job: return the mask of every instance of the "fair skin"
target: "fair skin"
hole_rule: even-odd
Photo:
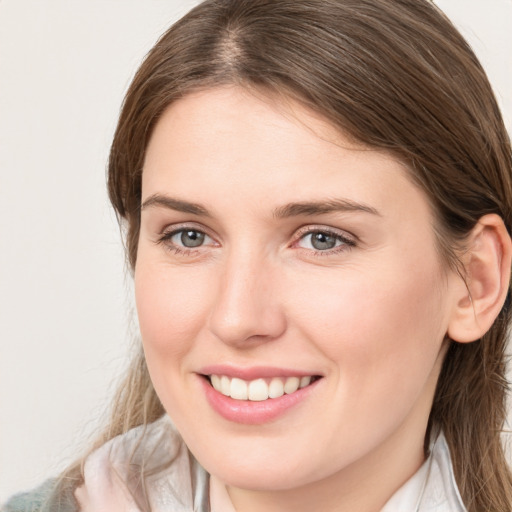
[[[392,494],[412,476],[424,461],[423,441],[434,392],[444,353],[446,333],[458,327],[462,290],[460,277],[444,265],[436,249],[432,213],[425,195],[410,181],[405,166],[389,154],[355,144],[321,119],[293,102],[284,103],[231,87],[191,94],[170,106],[158,122],[147,151],[143,172],[141,227],[135,276],[137,309],[147,363],[157,394],[192,452],[209,473],[225,484],[236,511],[379,511]],[[303,389],[284,397],[257,401],[227,397],[211,386],[212,374],[229,379],[239,377],[248,382],[262,379],[267,386],[273,378],[285,382],[290,377],[314,377]]]

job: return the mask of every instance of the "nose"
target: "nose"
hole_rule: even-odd
[[[278,269],[263,258],[253,255],[249,257],[231,257],[227,263],[219,279],[209,320],[209,329],[216,337],[225,343],[233,346],[246,347],[276,339],[283,334],[286,329],[286,318],[283,305],[279,298],[281,294]]]

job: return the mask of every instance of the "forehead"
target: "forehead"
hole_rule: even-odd
[[[354,141],[317,114],[292,101],[252,93],[236,87],[226,87],[191,94],[169,106],[157,124],[147,149],[143,173],[143,200],[152,194],[168,192],[187,200],[212,205],[225,203],[233,208],[246,209],[257,204],[278,208],[282,202],[320,200],[333,196],[370,204],[377,210],[401,198],[408,204],[412,198],[426,202],[422,192],[410,182],[408,170],[402,162],[388,153],[368,147]]]

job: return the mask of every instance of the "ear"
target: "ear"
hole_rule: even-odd
[[[467,249],[462,258],[465,271],[465,281],[460,277],[455,287],[454,308],[451,316],[447,334],[452,340],[462,343],[472,342],[482,337],[490,328],[501,310],[506,298],[509,288],[512,251],[512,242],[501,217],[495,214],[482,216],[470,234],[467,243]]]

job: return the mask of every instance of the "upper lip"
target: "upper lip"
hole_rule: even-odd
[[[212,375],[227,376],[233,378],[237,378],[248,381],[254,380],[259,378],[290,377],[321,376],[318,372],[312,371],[304,371],[295,369],[263,366],[243,367],[237,367],[229,365],[215,364],[206,366],[200,369],[197,373],[204,375]]]

